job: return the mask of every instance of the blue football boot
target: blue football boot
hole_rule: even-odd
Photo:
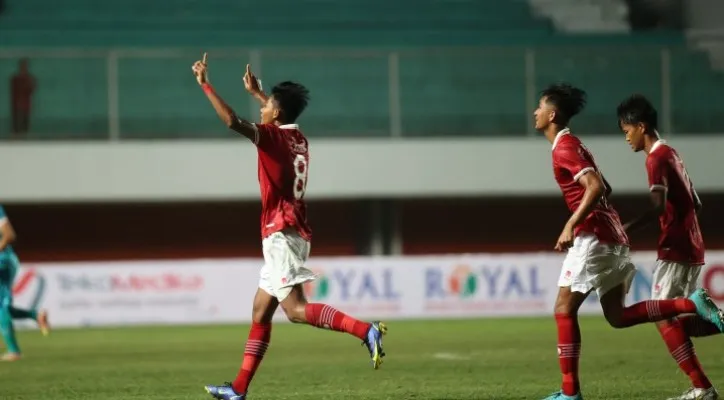
[[[232,387],[231,383],[227,382],[223,385],[218,386],[210,385],[205,386],[205,390],[217,400],[245,400],[245,394],[237,394]]]
[[[382,361],[382,359],[385,355],[383,348],[382,336],[387,333],[387,326],[383,323],[379,321],[374,321],[371,325],[367,333],[367,338],[363,341],[363,345],[366,345],[370,354],[372,364],[374,369],[378,369]]]

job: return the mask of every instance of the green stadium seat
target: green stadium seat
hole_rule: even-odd
[[[305,83],[311,89],[312,103],[301,122],[310,135],[334,137],[384,137],[391,133],[390,83],[397,84],[403,136],[480,136],[521,135],[529,133],[536,93],[549,83],[564,80],[583,86],[589,93],[589,106],[576,121],[576,130],[588,134],[616,134],[615,105],[630,92],[642,92],[662,107],[662,48],[670,46],[671,125],[676,132],[711,132],[724,130],[717,108],[724,86],[724,75],[712,71],[705,54],[687,49],[681,35],[557,35],[550,21],[534,16],[526,0],[279,0],[273,7],[260,1],[189,0],[101,2],[94,0],[6,0],[5,14],[0,15],[0,45],[3,49],[74,48],[92,52],[83,58],[39,53],[31,57],[31,70],[39,80],[31,138],[106,138],[109,130],[109,74],[117,70],[119,127],[122,137],[134,139],[163,138],[216,138],[228,135],[198,89],[188,68],[204,49],[239,49],[220,56],[211,55],[210,75],[222,94],[244,115],[257,116],[258,109],[243,92],[241,77],[251,49],[260,49],[262,76],[266,84],[290,78]],[[138,56],[122,54],[111,68],[103,52],[110,48],[186,49],[170,55]],[[14,71],[17,59],[0,53],[0,74],[7,77]],[[390,82],[390,52],[395,52],[400,74]],[[8,98],[0,96],[0,121],[9,118]]]

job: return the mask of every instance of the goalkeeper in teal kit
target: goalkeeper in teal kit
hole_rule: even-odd
[[[19,268],[19,261],[11,245],[16,237],[14,230],[1,205],[0,208],[0,332],[8,351],[0,359],[4,361],[15,361],[21,359],[21,353],[15,335],[13,324],[13,319],[34,319],[38,324],[42,333],[47,336],[49,329],[47,312],[21,309],[13,307],[12,287],[14,278]]]

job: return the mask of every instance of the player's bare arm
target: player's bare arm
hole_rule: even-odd
[[[266,104],[268,100],[268,96],[264,93],[262,87],[261,80],[252,73],[250,64],[247,64],[245,74],[243,78],[244,85],[246,90],[262,105]]]
[[[600,201],[606,190],[603,180],[600,174],[594,171],[589,171],[579,178],[578,182],[584,187],[585,192],[579,206],[569,219],[566,224],[555,246],[555,250],[560,251],[564,251],[572,246],[574,238],[574,231],[575,227],[582,223],[594,209],[597,203]]]
[[[14,242],[16,238],[16,234],[10,222],[7,218],[3,218],[5,219],[0,220],[0,251],[4,250],[6,247]]]
[[[623,225],[627,233],[634,232],[642,228],[655,221],[664,213],[667,199],[667,191],[662,189],[655,189],[650,192],[651,203],[651,207],[645,212],[636,218]]]
[[[227,127],[241,134],[251,140],[255,142],[257,129],[251,122],[239,118],[234,111],[215,91],[208,80],[207,69],[207,53],[204,53],[202,60],[195,62],[191,68],[200,86],[203,88],[204,92],[214,108],[218,116]]]

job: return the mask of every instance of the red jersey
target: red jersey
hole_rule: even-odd
[[[576,136],[571,135],[569,129],[567,128],[558,133],[554,141],[552,153],[554,176],[562,192],[566,203],[570,211],[574,212],[579,207],[585,192],[585,188],[577,182],[584,174],[590,171],[601,174],[591,153]],[[607,198],[603,196],[583,222],[575,228],[574,234],[578,235],[580,231],[594,234],[601,243],[628,245],[629,241],[617,212],[608,202]]]
[[[278,126],[271,124],[254,124],[257,129],[255,140],[258,152],[258,178],[260,187],[262,204],[261,223],[262,239],[286,228],[294,228],[304,240],[311,240],[311,230],[307,222],[306,204],[303,200],[307,183],[309,162],[308,141],[296,124]]]
[[[667,199],[664,212],[660,217],[660,224],[661,232],[658,244],[658,259],[693,265],[704,265],[704,245],[696,212],[693,187],[682,160],[674,149],[667,145],[664,140],[659,140],[652,147],[646,159],[646,166],[650,191],[661,190],[667,191]]]

